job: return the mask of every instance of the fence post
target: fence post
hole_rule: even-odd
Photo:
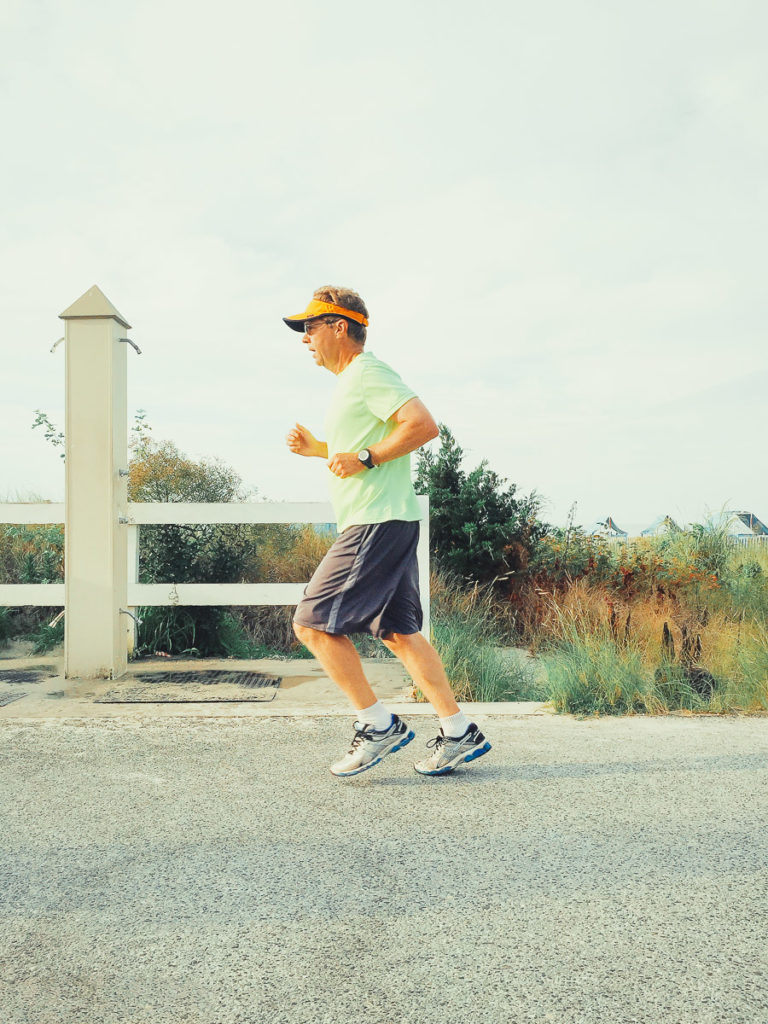
[[[117,678],[127,670],[127,633],[120,609],[127,607],[127,536],[117,517],[127,508],[127,479],[118,472],[127,468],[127,345],[121,341],[130,326],[95,285],[59,316],[65,321],[66,375],[65,408],[65,678]]]
[[[129,585],[139,582],[139,536],[140,527],[136,525],[127,525],[127,581]],[[133,654],[138,638],[137,624],[134,618],[125,615],[127,634],[127,652],[130,658]],[[138,611],[137,607],[129,606],[127,610],[137,616]]]
[[[417,550],[417,556],[419,575],[419,585],[420,595],[423,612],[423,621],[422,632],[426,639],[431,642],[430,589],[430,532],[429,509],[429,497],[421,494],[417,498],[422,511],[419,540]]]

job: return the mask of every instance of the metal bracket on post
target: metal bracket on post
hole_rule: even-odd
[[[128,338],[119,338],[118,341],[121,342],[126,343],[132,346],[136,350],[137,354],[141,354],[141,349],[137,346],[135,342]]]
[[[143,620],[130,611],[126,609],[121,608],[120,611],[121,614],[125,614],[131,617],[137,625],[137,626],[142,624]]]

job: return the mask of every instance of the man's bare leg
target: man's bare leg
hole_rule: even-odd
[[[347,636],[331,634],[294,623],[293,627],[297,637],[305,645],[321,664],[330,678],[342,689],[358,711],[368,708],[378,701],[364,674],[361,660],[352,642]]]
[[[439,654],[422,633],[406,634],[391,633],[381,640],[398,658],[427,698],[441,719],[448,718],[459,712],[459,708],[454,697]]]

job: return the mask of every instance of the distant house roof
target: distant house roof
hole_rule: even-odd
[[[668,515],[661,515],[654,520],[650,525],[641,531],[641,536],[648,536],[660,534],[667,532],[678,532],[680,529],[679,525]]]
[[[618,527],[610,516],[603,521],[598,521],[590,531],[590,535],[619,536],[627,536],[626,532]]]
[[[730,515],[735,517],[735,521],[731,521],[729,525],[729,532],[734,535],[740,536],[759,535],[768,535],[768,528],[752,513],[744,511],[731,511]]]

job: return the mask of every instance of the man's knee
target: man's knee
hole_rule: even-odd
[[[389,649],[393,651],[406,649],[413,645],[413,642],[421,635],[417,633],[413,634],[406,634],[391,632],[381,636],[380,639]]]
[[[311,638],[317,631],[311,628],[293,621],[292,624],[293,629],[296,636],[301,642],[306,643],[306,640]]]
[[[333,634],[321,629],[316,629],[312,627],[306,626],[293,621],[292,624],[296,637],[309,648],[318,643],[333,642],[341,639],[341,634]]]

